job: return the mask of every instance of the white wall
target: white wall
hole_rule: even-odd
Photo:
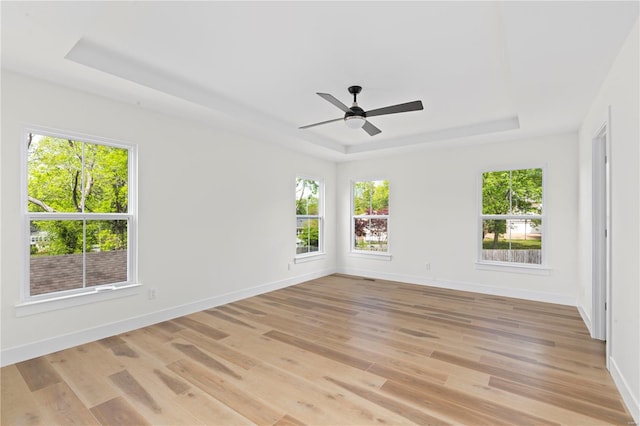
[[[580,196],[579,237],[580,305],[590,318],[592,311],[592,278],[591,263],[592,213],[591,209],[592,138],[598,129],[606,120],[607,108],[611,106],[610,148],[611,188],[611,218],[612,226],[610,230],[612,259],[611,270],[611,298],[612,332],[608,339],[611,349],[611,372],[636,421],[640,422],[640,207],[639,189],[640,185],[640,112],[639,25],[638,21],[619,53],[584,120],[579,132],[579,154]]]
[[[577,135],[560,135],[542,138],[481,145],[454,146],[377,159],[338,164],[337,190],[338,226],[338,266],[340,271],[373,277],[449,287],[575,305],[577,294],[576,256],[575,252],[577,204]],[[480,177],[483,171],[535,166],[546,165],[546,212],[545,235],[550,271],[549,275],[535,275],[511,272],[478,270],[476,266],[478,241],[481,231],[478,224]],[[390,179],[390,233],[391,261],[365,259],[348,255],[349,236],[350,181],[372,178]],[[430,272],[425,266],[430,262]]]
[[[145,111],[134,107],[3,71],[2,76],[2,224],[1,345],[4,364],[166,318],[270,289],[288,285],[333,272],[335,268],[335,181],[335,164],[293,152],[266,141],[251,140],[234,134],[215,124],[207,126]],[[144,286],[132,296],[17,318],[14,307],[19,300],[22,266],[20,231],[20,146],[24,124],[38,125],[130,142],[138,144],[139,173],[139,280]],[[295,178],[298,173],[324,178],[326,186],[326,259],[287,267],[295,253]],[[157,288],[157,300],[147,300],[147,288]]]

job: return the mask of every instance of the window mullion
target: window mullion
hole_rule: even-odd
[[[81,197],[81,212],[84,213],[85,211],[85,189],[84,191],[85,185],[85,143],[81,141],[81,185],[80,189]]]
[[[83,288],[87,288],[87,279],[86,275],[87,271],[86,263],[86,239],[87,241],[86,228],[87,228],[86,219],[84,219],[83,222],[83,249],[82,254],[83,258],[82,267],[82,276]]]

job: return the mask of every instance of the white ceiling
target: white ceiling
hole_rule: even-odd
[[[211,123],[224,122],[236,128],[320,157],[338,161],[387,154],[390,149],[404,149],[459,142],[474,143],[577,130],[620,47],[638,16],[638,1],[504,2],[139,2],[2,2],[2,67],[164,113]],[[365,110],[421,99],[425,110],[370,118],[383,132],[373,137],[337,122],[302,131],[297,127],[342,116],[341,111],[314,93],[327,91],[349,106],[351,99],[346,87],[356,84],[364,87],[357,101]]]

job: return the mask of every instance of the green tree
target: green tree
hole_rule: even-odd
[[[298,238],[301,242],[301,246],[308,249],[303,251],[315,251],[318,249],[319,239],[319,221],[315,219],[304,220],[303,226],[300,230],[298,234]]]
[[[389,214],[389,183],[386,179],[382,181],[363,181],[354,183],[354,215]]]

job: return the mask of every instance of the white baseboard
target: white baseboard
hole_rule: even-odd
[[[579,304],[577,308],[582,319],[588,330],[591,337],[593,338],[593,335],[591,322],[590,318],[587,314],[583,307]]]
[[[401,282],[464,291],[514,298],[557,304],[572,306],[577,306],[577,299],[571,296],[526,290],[492,286],[483,284],[468,282],[438,279],[434,277],[427,277],[399,274],[349,268],[338,268],[339,273]]]
[[[25,345],[4,349],[0,353],[0,366],[5,366],[33,358],[94,341],[186,315],[283,288],[332,274],[337,271],[333,269],[326,269],[274,282],[263,284],[249,288],[235,291],[144,315],[127,319],[72,333],[53,337]]]
[[[610,373],[624,401],[636,424],[640,424],[640,403],[638,399],[639,395],[634,395],[631,388],[620,371],[613,357],[609,357],[610,365]]]

